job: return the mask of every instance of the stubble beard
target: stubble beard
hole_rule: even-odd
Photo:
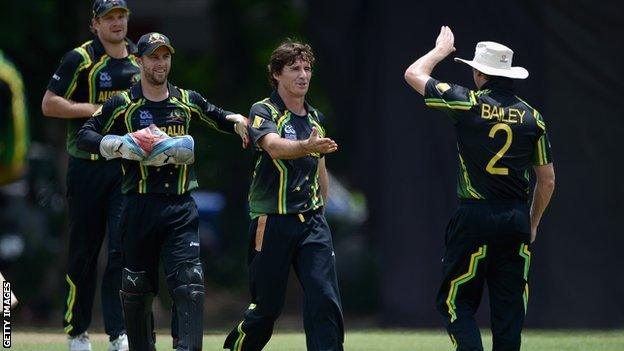
[[[167,81],[168,76],[168,72],[163,76],[162,80],[161,78],[157,78],[155,74],[153,73],[146,73],[146,78],[147,80],[151,85],[158,86],[164,85]]]

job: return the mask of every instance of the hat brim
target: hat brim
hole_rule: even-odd
[[[102,17],[112,11],[116,9],[120,9],[123,10],[129,14],[130,14],[130,12],[129,8],[122,6],[114,6],[108,9],[107,9],[100,14],[93,16],[96,17]]]
[[[490,67],[474,61],[458,58],[454,58],[454,62],[460,62],[468,65],[487,75],[505,77],[515,79],[525,79],[529,76],[529,72],[525,68],[517,66],[518,67],[512,67],[509,69],[499,69]]]
[[[168,48],[172,55],[173,54],[175,53],[175,49],[170,45],[162,43],[163,44],[157,44],[149,46],[142,54],[141,56],[149,55],[151,54],[159,48],[164,46],[164,47]]]

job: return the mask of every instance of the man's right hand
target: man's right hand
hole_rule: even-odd
[[[447,56],[457,50],[454,46],[454,35],[449,26],[442,26],[439,34],[437,38],[435,48],[437,52],[441,55]]]
[[[319,137],[318,130],[314,126],[308,139],[301,141],[301,144],[304,149],[310,153],[320,153],[324,154],[336,152],[338,146],[336,142],[332,139],[323,137]]]

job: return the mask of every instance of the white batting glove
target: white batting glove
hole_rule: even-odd
[[[108,160],[116,158],[122,158],[130,160],[139,161],[143,160],[147,156],[145,151],[139,146],[129,134],[123,136],[113,135],[108,135],[104,136],[100,143],[100,154]]]

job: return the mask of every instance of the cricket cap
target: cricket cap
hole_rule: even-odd
[[[92,7],[93,17],[100,17],[105,15],[114,9],[123,9],[129,13],[130,11],[125,0],[95,0]]]
[[[152,54],[155,50],[162,46],[166,47],[170,50],[171,54],[176,53],[170,42],[169,38],[162,34],[153,32],[142,35],[137,44],[138,49],[137,56],[141,56],[148,55]]]

